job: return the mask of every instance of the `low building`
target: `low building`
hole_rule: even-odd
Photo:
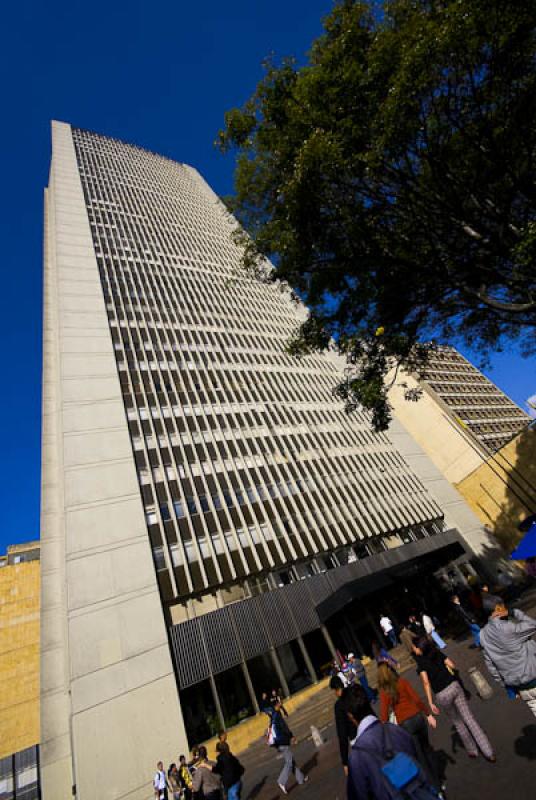
[[[505,550],[510,551],[515,547],[522,535],[518,527],[526,518],[536,513],[536,425],[533,423],[494,454],[490,456],[461,481],[457,484],[457,488],[468,504],[493,533]]]
[[[39,706],[40,681],[39,677],[40,623],[40,545],[38,541],[8,547],[6,556],[0,557],[0,794],[1,800],[14,800],[18,798],[33,800],[40,798],[39,781],[39,758],[38,747],[40,735]]]

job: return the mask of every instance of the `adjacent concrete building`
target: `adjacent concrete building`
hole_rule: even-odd
[[[447,568],[462,581],[470,560],[492,548],[477,518],[397,421],[388,435],[372,433],[366,414],[346,415],[332,394],[341,367],[328,355],[292,360],[283,347],[303,314],[279,286],[260,283],[240,270],[240,253],[231,236],[235,223],[196,170],[146,150],[60,123],[53,123],[53,154],[46,199],[43,412],[42,557],[42,777],[44,800],[70,798],[72,786],[79,800],[147,798],[153,766],[160,757],[168,763],[195,742],[256,712],[261,690],[276,685],[291,693],[316,680],[337,647],[367,650],[378,631],[377,612],[404,613],[412,590],[423,593],[432,574]]]
[[[40,592],[39,541],[9,546],[6,555],[0,557],[0,799],[7,800],[22,798],[26,800],[39,800],[39,747],[40,733],[39,710],[39,690]]]

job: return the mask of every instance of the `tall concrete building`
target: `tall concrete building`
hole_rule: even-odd
[[[283,347],[302,313],[278,286],[260,284],[240,270],[240,251],[230,238],[234,224],[219,200],[194,169],[145,150],[60,123],[53,123],[53,153],[46,204],[43,398],[41,756],[44,799],[81,798],[145,799],[156,760],[172,761],[190,745],[257,712],[260,691],[275,685],[292,694],[317,679],[336,648],[368,649],[378,630],[379,609],[402,614],[413,591],[424,592],[430,576],[445,568],[462,578],[474,556],[485,554],[488,543],[477,520],[398,422],[388,435],[372,433],[365,414],[346,415],[331,393],[340,367],[329,355],[292,360]]]

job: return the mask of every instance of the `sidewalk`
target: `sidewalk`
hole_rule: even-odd
[[[470,639],[459,642],[448,641],[448,652],[459,668],[467,689],[471,692],[470,706],[496,749],[498,761],[494,766],[481,758],[474,760],[469,759],[445,715],[438,717],[438,729],[430,732],[433,746],[439,753],[447,781],[447,795],[450,800],[473,800],[482,797],[486,800],[528,800],[535,795],[536,771],[536,720],[522,700],[510,701],[501,687],[494,683],[488,674],[479,651],[469,649]],[[338,745],[333,722],[333,698],[327,689],[313,696],[309,702],[291,715],[288,721],[298,740],[295,750],[296,761],[310,777],[306,785],[298,788],[291,778],[289,793],[298,800],[342,800],[346,797],[345,782],[339,759]],[[275,782],[281,766],[276,753],[263,742],[256,742],[239,756],[245,767],[243,800],[276,800],[282,796]],[[494,691],[493,697],[485,702],[478,698],[466,670],[472,666],[477,666],[487,678]],[[321,730],[326,743],[317,751],[310,738],[310,725],[315,725]],[[405,677],[420,691],[420,681],[414,670],[405,671]],[[528,603],[523,602],[526,611]]]

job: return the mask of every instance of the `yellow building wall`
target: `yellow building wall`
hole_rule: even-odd
[[[40,564],[38,560],[29,562],[0,567],[0,758],[32,746],[39,742],[39,652]]]
[[[529,428],[516,437],[495,454],[455,486],[479,518],[490,528],[506,551],[510,552],[524,535],[518,529],[519,523],[531,513],[536,513],[536,428]]]

